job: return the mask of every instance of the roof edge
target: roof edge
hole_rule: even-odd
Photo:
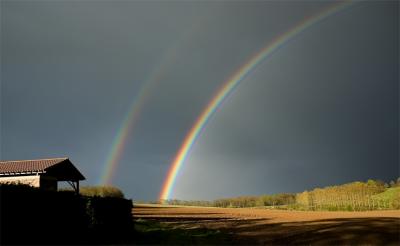
[[[0,160],[0,162],[19,162],[34,161],[38,161],[53,160],[69,160],[69,158],[67,157],[58,157],[56,158],[49,158],[37,159],[21,160]]]

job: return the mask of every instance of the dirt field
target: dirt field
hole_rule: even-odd
[[[400,210],[390,211],[344,212],[291,211],[245,208],[214,208],[192,207],[155,206],[149,205],[136,205],[133,210],[134,218],[161,222],[173,228],[188,229],[204,228],[221,231],[231,236],[235,244],[259,244],[276,245],[299,244],[322,244],[335,245],[339,244],[374,245],[400,245]]]

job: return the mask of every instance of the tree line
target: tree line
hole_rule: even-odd
[[[396,181],[392,181],[388,184],[378,180],[369,180],[365,182],[352,182],[341,185],[329,186],[322,188],[316,188],[312,190],[299,193],[282,193],[269,195],[253,196],[243,196],[230,198],[218,199],[211,201],[187,201],[174,199],[161,201],[162,204],[192,206],[227,207],[237,208],[254,207],[305,210],[340,210],[357,211],[366,210],[389,209],[400,209],[400,177]]]
[[[381,181],[369,180],[366,182],[354,182],[342,185],[334,186],[330,186],[323,188],[317,188],[311,191],[306,191],[296,194],[296,204],[302,208],[310,210],[349,210],[356,211],[363,210],[386,209],[394,208],[395,209],[400,208],[399,204],[399,200],[391,197],[379,196],[379,194],[384,194],[390,187]],[[399,182],[390,188],[399,190],[397,187]],[[398,195],[400,195],[398,191]]]

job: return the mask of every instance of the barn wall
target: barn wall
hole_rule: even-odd
[[[40,176],[38,175],[28,175],[30,176],[25,176],[7,177],[0,177],[0,183],[17,184],[24,184],[29,185],[35,187],[40,187]]]

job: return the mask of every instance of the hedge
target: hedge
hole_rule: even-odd
[[[0,234],[0,244],[92,244],[113,242],[117,239],[123,240],[125,235],[129,233],[132,227],[132,218],[131,214],[132,204],[131,200],[113,197],[91,197],[79,196],[70,192],[57,192],[45,191],[27,186],[21,185],[0,185],[0,217],[1,221]]]

